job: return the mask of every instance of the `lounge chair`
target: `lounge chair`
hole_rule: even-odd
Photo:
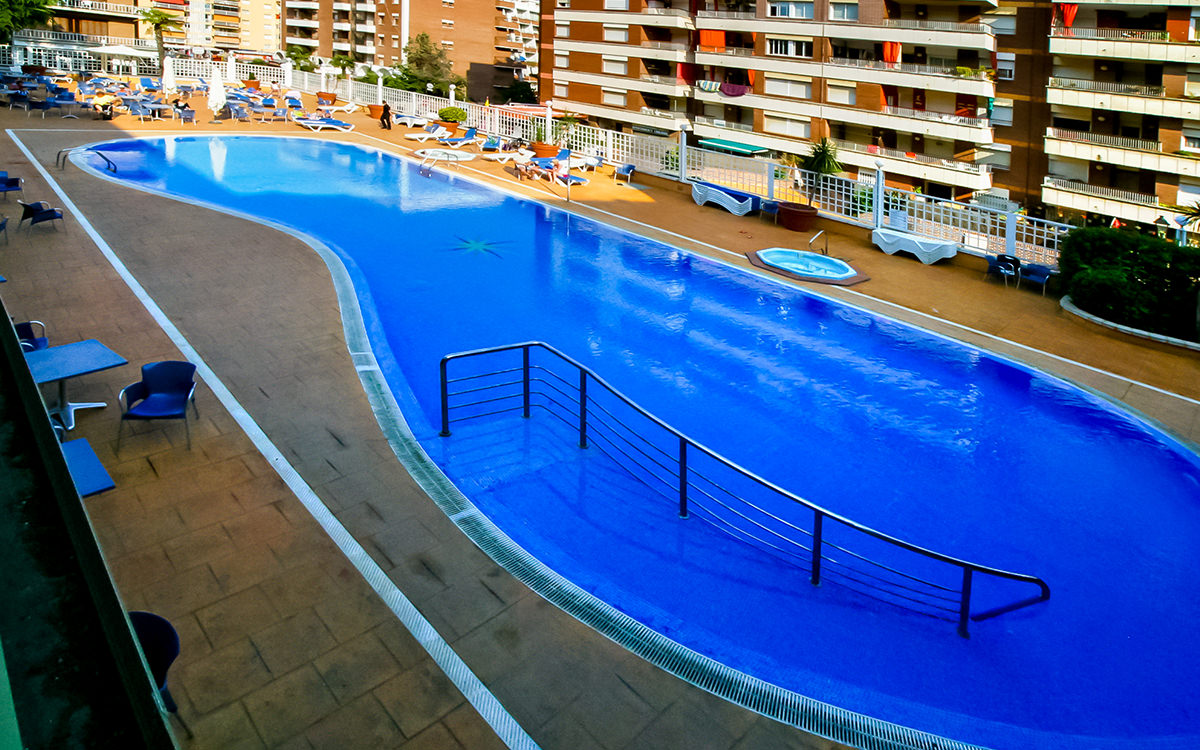
[[[424,127],[429,124],[427,119],[416,115],[394,115],[394,121],[398,124],[408,127]]]
[[[430,124],[425,127],[422,131],[415,133],[410,133],[403,135],[407,139],[416,140],[421,142],[425,142],[432,139],[439,139],[448,137],[451,135],[450,131],[440,125]]]
[[[337,112],[348,113],[353,113],[357,112],[361,109],[361,105],[350,102],[346,102],[345,104],[333,106],[325,106],[324,109],[331,113]]]
[[[477,139],[477,128],[469,128],[462,137],[448,137],[438,138],[437,142],[442,145],[457,149],[466,144],[471,143],[475,143]]]
[[[24,221],[29,221],[30,231],[35,224],[56,220],[63,221],[63,212],[61,208],[52,207],[47,201],[40,201],[29,203],[17,201],[23,207],[22,216],[18,223],[18,229]]]
[[[181,124],[185,124],[190,123],[196,126],[196,114],[195,110],[189,109],[182,109],[177,111]]]
[[[147,77],[142,77],[140,79],[141,89],[148,91],[159,91],[161,86],[151,78]]]
[[[556,172],[550,171],[551,179],[561,185],[584,185],[588,184],[589,180],[583,177],[572,175],[568,172],[566,173]]]
[[[330,129],[342,132],[348,132],[354,130],[356,125],[331,118],[293,118],[293,122],[314,132]]]
[[[490,152],[500,152],[502,148],[502,142],[499,136],[488,136],[483,142],[479,144],[479,149],[481,153]]]

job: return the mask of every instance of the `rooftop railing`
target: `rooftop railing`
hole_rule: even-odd
[[[837,514],[763,478],[675,429],[620,392],[589,368],[546,343],[533,341],[446,355],[440,362],[441,437],[451,437],[451,423],[515,413],[530,419],[535,408],[565,423],[580,449],[595,448],[647,488],[647,498],[660,497],[677,506],[680,519],[694,518],[741,542],[806,571],[813,586],[828,582],[909,610],[957,623],[958,635],[969,638],[969,624],[1049,600],[1050,588],[1040,577],[995,568],[927,549]],[[1037,590],[1024,598],[1014,599],[1003,591],[986,611],[972,611],[972,597],[977,575],[982,580],[1015,582],[1020,588]],[[451,379],[450,365],[470,358],[479,362],[466,373]]]
[[[641,10],[641,14],[652,15],[686,17],[690,15],[686,10],[671,8],[658,8],[646,7]]]
[[[93,45],[114,45],[123,44],[138,48],[155,49],[155,44],[153,40],[83,34],[35,29],[25,29],[14,33],[13,39],[18,42],[41,41]]]
[[[1108,93],[1152,97],[1165,97],[1165,87],[1142,84],[1115,82],[1107,82],[1061,77],[1051,77],[1048,82],[1050,87],[1099,93]]]
[[[1130,203],[1154,206],[1158,205],[1157,196],[1144,194],[1115,188],[1091,185],[1082,181],[1053,177],[1046,177],[1043,181],[1043,186],[1104,198]]]
[[[114,13],[135,16],[140,14],[140,9],[133,5],[104,2],[97,0],[55,0],[51,3],[51,7],[85,11]]]
[[[1161,152],[1162,146],[1161,142],[1100,134],[1052,127],[1048,127],[1045,132],[1047,137],[1073,141],[1090,143],[1103,146],[1140,151]]]

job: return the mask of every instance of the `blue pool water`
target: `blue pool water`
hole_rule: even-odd
[[[742,671],[837,706],[959,740],[1006,748],[1200,747],[1200,653],[1193,644],[1200,616],[1200,459],[1172,439],[1091,394],[976,350],[734,268],[440,173],[421,178],[414,165],[375,151],[314,139],[178,137],[105,144],[122,182],[264,218],[318,237],[342,258],[354,283],[376,353],[415,436],[444,471],[501,529],[557,572],[657,631]],[[1051,601],[972,626],[972,639],[958,638],[951,624],[875,602],[831,583],[814,589],[804,572],[694,521],[679,521],[672,506],[595,451],[580,451],[555,419],[500,418],[456,426],[453,438],[438,438],[438,360],[449,352],[541,339],[584,363],[665,421],[777,484],[850,518],[940,552],[1044,578],[1054,591]]]

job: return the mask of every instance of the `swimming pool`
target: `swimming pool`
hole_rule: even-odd
[[[1114,747],[1151,739],[1157,747],[1193,747],[1198,734],[1192,711],[1200,669],[1188,644],[1198,607],[1191,574],[1200,555],[1196,456],[1102,401],[977,351],[699,257],[439,174],[427,179],[392,157],[355,147],[303,139],[181,137],[105,147],[124,181],[270,219],[322,238],[342,257],[359,295],[374,346],[414,433],[447,474],[506,532],[568,578],[655,629],[733,667],[839,706],[966,741],[1002,747]],[[970,642],[956,637],[946,624],[807,583],[807,576],[762,553],[680,520],[612,465],[572,448],[551,420],[530,420],[508,434],[482,422],[438,439],[437,362],[445,353],[530,339],[547,340],[593,368],[657,415],[762,475],[845,515],[941,551],[1043,576],[1055,589],[1050,603],[975,626]]]

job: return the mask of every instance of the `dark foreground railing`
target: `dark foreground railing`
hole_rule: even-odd
[[[678,503],[679,518],[697,517],[720,530],[809,571],[813,586],[830,579],[862,594],[927,615],[958,622],[958,634],[967,638],[969,620],[980,621],[1050,599],[1049,586],[1039,577],[997,569],[929,550],[846,518],[814,504],[762,478],[684,435],[629,399],[587,367],[543,342],[528,342],[447,355],[441,361],[441,436],[449,437],[451,421],[462,421],[518,411],[527,419],[536,407],[563,421],[578,437],[579,448],[597,447],[650,489]],[[971,611],[976,575],[1000,588],[988,593],[986,609]],[[1004,586],[1030,587],[1037,587],[1037,594],[1016,599]],[[505,367],[486,369],[496,359],[519,352],[520,360]],[[478,363],[455,365],[467,371],[450,379],[449,363],[466,360]],[[811,527],[794,517],[797,507],[811,512]],[[550,354],[547,363],[533,362],[534,351]]]

